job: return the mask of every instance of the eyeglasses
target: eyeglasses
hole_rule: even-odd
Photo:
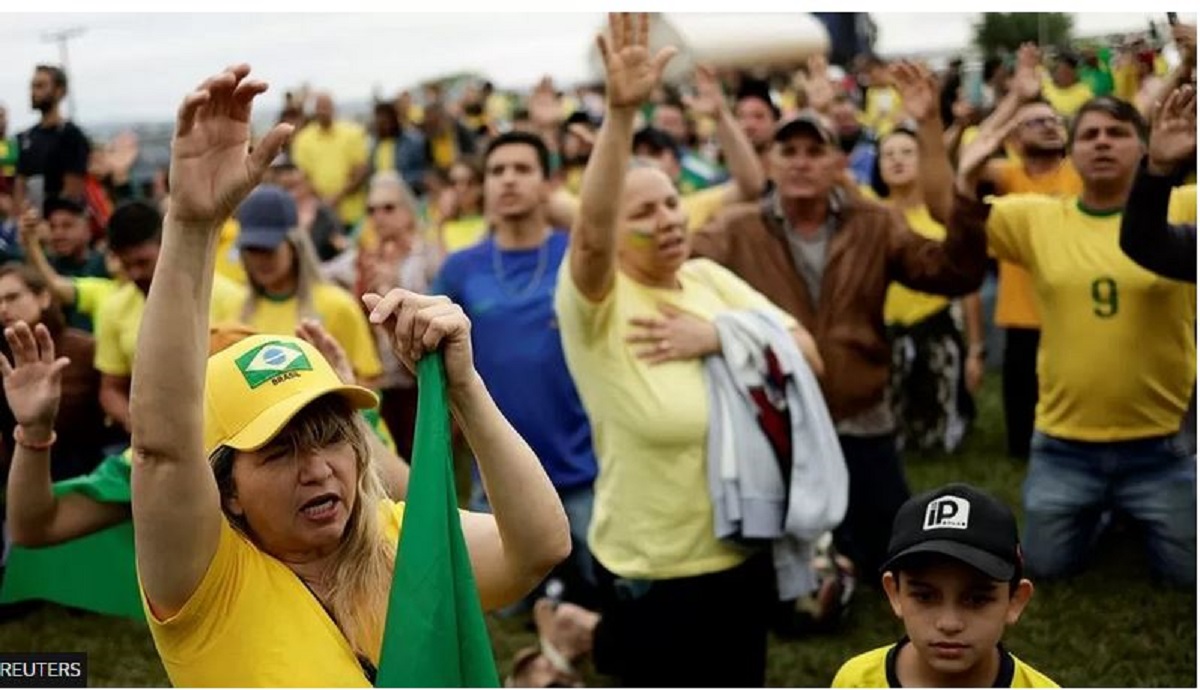
[[[367,205],[367,211],[369,215],[373,215],[377,212],[385,212],[389,213],[393,212],[397,209],[397,205],[393,203],[387,203],[379,205]]]
[[[1061,126],[1062,122],[1061,118],[1046,116],[1047,117],[1032,118],[1021,123],[1022,127],[1031,129],[1036,128],[1051,128]]]

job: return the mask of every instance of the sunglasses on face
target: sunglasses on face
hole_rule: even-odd
[[[389,213],[393,212],[397,209],[397,205],[393,203],[384,203],[386,204],[374,205],[368,205],[367,211],[369,215],[373,215],[378,212],[385,212]]]

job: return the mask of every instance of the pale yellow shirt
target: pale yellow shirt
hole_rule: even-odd
[[[706,258],[686,262],[678,273],[681,290],[647,288],[617,270],[615,286],[605,299],[595,304],[579,293],[571,276],[569,259],[562,262],[554,301],[566,360],[590,420],[599,468],[589,541],[593,554],[607,568],[621,577],[660,579],[693,576],[732,568],[744,561],[747,552],[716,539],[706,469],[709,402],[701,359],[652,365],[639,358],[625,338],[631,334],[630,318],[659,316],[658,305],[663,302],[708,320],[727,310],[762,309],[774,312],[790,329],[797,322],[731,272]]]

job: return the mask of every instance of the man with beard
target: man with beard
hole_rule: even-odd
[[[590,425],[564,357],[554,306],[556,280],[568,246],[568,233],[555,231],[549,218],[551,193],[549,151],[540,135],[527,132],[508,132],[491,141],[484,155],[484,197],[490,228],[482,241],[447,257],[429,292],[445,295],[463,308],[471,319],[475,366],[504,415],[533,448],[560,497],[568,518],[572,541],[572,558],[557,571],[567,580],[567,598],[585,603],[593,578],[587,535],[592,513],[593,485],[597,469]],[[487,509],[479,478],[474,479],[473,509]]]
[[[1072,122],[1067,152],[1083,183],[1079,195],[1062,198],[1024,194],[975,205],[978,212],[951,218],[950,232],[973,232],[984,227],[994,256],[1020,265],[1031,273],[1042,325],[1038,356],[1039,397],[1028,472],[1023,489],[1025,531],[1022,540],[1028,571],[1042,578],[1067,576],[1082,568],[1106,510],[1127,514],[1144,531],[1151,569],[1168,582],[1188,589],[1196,584],[1196,461],[1181,448],[1176,437],[1191,394],[1196,370],[1195,285],[1160,279],[1123,255],[1118,239],[1125,205],[1145,149],[1146,125],[1134,107],[1128,103],[1104,96],[1083,104]],[[1003,131],[991,131],[968,146],[961,157],[956,190],[962,199],[974,199],[980,170],[1004,140]],[[1170,223],[1196,222],[1195,187],[1175,190],[1180,202]]]
[[[141,202],[130,202],[115,210],[110,219],[108,229],[109,249],[115,254],[128,281],[105,297],[97,312],[95,328],[96,342],[95,366],[101,373],[100,401],[106,415],[128,432],[130,428],[129,409],[130,379],[142,314],[160,250],[162,218],[154,207]],[[243,289],[218,273],[214,279],[210,314],[213,323],[237,322],[245,297]],[[77,298],[82,304],[87,298],[81,294]]]
[[[90,145],[82,130],[61,115],[58,109],[68,90],[67,77],[63,70],[55,66],[39,65],[35,69],[31,87],[31,107],[41,113],[40,122],[18,135],[18,157],[15,201],[17,209],[23,209],[30,185],[40,189],[41,199],[37,203],[60,196],[80,201],[84,199],[84,182],[88,167]]]

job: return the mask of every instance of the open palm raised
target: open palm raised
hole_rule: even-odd
[[[1191,86],[1184,86],[1173,90],[1159,109],[1153,121],[1149,142],[1149,156],[1152,165],[1172,168],[1179,163],[1195,155],[1197,143],[1196,116],[1196,89]]]
[[[636,108],[643,104],[660,81],[666,65],[678,51],[675,47],[668,46],[661,49],[652,57],[649,51],[649,15],[645,13],[609,13],[610,36],[600,35],[596,40],[605,65],[607,98],[609,106],[613,108]]]
[[[291,125],[277,124],[251,153],[250,148],[250,120],[252,99],[268,89],[266,82],[248,78],[250,67],[242,64],[233,66],[206,80],[185,98],[179,109],[172,147],[170,170],[171,187],[169,213],[177,223],[215,226],[229,216],[241,201],[255,187],[291,132]]]
[[[4,334],[13,358],[11,364],[5,355],[0,355],[0,372],[3,376],[4,391],[16,423],[24,427],[53,426],[61,395],[61,376],[69,361],[66,357],[56,358],[54,344],[47,328],[40,323],[32,330],[24,321],[20,321],[6,330]]]

